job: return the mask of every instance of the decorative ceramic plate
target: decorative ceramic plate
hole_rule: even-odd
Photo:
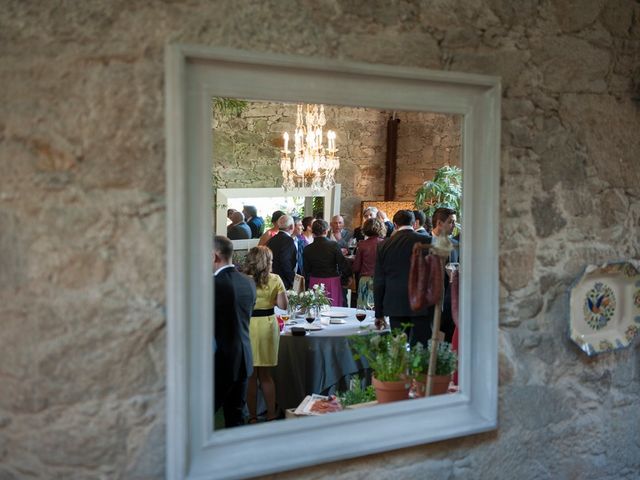
[[[631,262],[617,262],[596,266],[588,266],[585,271],[576,281],[570,291],[570,337],[584,352],[591,356],[600,353],[607,352],[629,346],[640,332],[640,272]]]

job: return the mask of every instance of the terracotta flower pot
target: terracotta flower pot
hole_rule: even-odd
[[[432,395],[438,395],[447,393],[448,389],[451,379],[451,375],[437,375],[433,376]],[[417,397],[424,397],[426,392],[426,383],[427,379],[426,375],[422,375],[413,379],[414,385],[414,390]]]
[[[372,376],[372,384],[376,392],[376,396],[378,403],[388,403],[408,399],[409,390],[412,382],[408,379],[400,381],[394,381],[384,382],[380,381],[374,376]]]

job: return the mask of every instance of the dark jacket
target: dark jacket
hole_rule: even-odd
[[[260,217],[252,217],[246,222],[249,227],[251,231],[251,238],[259,238],[264,232],[264,220]]]
[[[251,278],[239,272],[232,266],[223,270],[214,277],[215,329],[215,340],[216,344],[215,357],[215,373],[216,383],[222,382],[222,384],[240,381],[250,376],[253,370],[253,361],[249,333],[249,323],[256,298],[256,292],[255,285]]]
[[[374,278],[375,315],[380,319],[383,315],[394,316],[422,316],[430,314],[428,308],[414,313],[409,306],[408,285],[410,262],[413,246],[416,242],[431,244],[431,236],[416,233],[412,230],[401,230],[379,245],[377,255]]]
[[[293,238],[285,232],[280,231],[266,243],[266,246],[271,249],[273,256],[273,261],[272,272],[278,274],[283,281],[284,285],[287,290],[292,288],[293,282],[295,275],[297,255],[297,250]]]
[[[374,276],[377,256],[377,249],[379,245],[384,239],[377,237],[369,237],[369,238],[358,243],[356,255],[352,268],[353,272],[364,276]]]
[[[325,237],[315,237],[313,243],[305,247],[303,252],[305,279],[308,285],[310,276],[322,278],[328,278],[351,274],[351,270],[349,265],[342,253],[340,248],[336,242]]]
[[[230,240],[251,239],[251,230],[248,225],[244,222],[240,222],[240,223],[227,227],[227,236]]]

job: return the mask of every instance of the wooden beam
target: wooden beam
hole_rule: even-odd
[[[385,167],[385,184],[384,201],[395,201],[396,167],[397,161],[397,148],[398,126],[400,119],[396,118],[395,114],[389,118],[387,125],[387,147]]]

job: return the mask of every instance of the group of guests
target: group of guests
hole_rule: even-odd
[[[216,409],[223,407],[226,427],[244,424],[242,412],[246,401],[249,412],[249,423],[257,422],[256,403],[258,387],[262,390],[267,408],[267,421],[277,418],[274,383],[269,368],[278,365],[279,328],[274,313],[274,306],[284,309],[288,307],[286,291],[292,288],[296,275],[303,275],[309,288],[322,283],[333,306],[345,306],[344,281],[354,273],[357,280],[357,301],[359,306],[375,309],[376,327],[386,327],[384,316],[389,317],[391,329],[406,328],[411,343],[422,342],[425,346],[431,335],[432,306],[416,312],[410,309],[408,287],[411,252],[416,243],[432,244],[439,235],[451,236],[456,222],[456,212],[447,208],[437,208],[429,223],[422,211],[400,210],[394,216],[390,228],[374,206],[363,211],[363,224],[352,232],[346,229],[342,215],[333,216],[330,224],[320,218],[307,217],[300,219],[279,211],[272,215],[273,228],[256,235],[260,244],[248,251],[243,269],[244,275],[234,268],[231,261],[233,246],[229,238],[216,236],[214,244],[215,309],[216,371]],[[441,328],[447,341],[451,341],[455,327],[451,315],[448,282],[445,276],[445,297]],[[450,262],[459,261],[456,248],[449,257]],[[253,208],[250,219],[259,218]],[[355,256],[347,250],[355,244]],[[238,218],[244,212],[230,212]]]
[[[242,212],[231,208],[227,210],[227,218],[230,223],[227,227],[227,237],[231,240],[236,240],[256,238],[260,238],[264,231],[264,221],[262,217],[258,216],[256,207],[247,205],[243,207]]]
[[[435,243],[437,236],[449,237],[454,247],[445,263],[459,261],[458,240],[452,237],[456,222],[456,212],[448,208],[437,208],[433,215],[431,231],[427,230],[420,211],[400,210],[394,216],[393,221],[395,228],[394,234],[377,248],[373,280],[374,290],[376,325],[380,327],[385,325],[384,316],[389,317],[391,329],[401,328],[405,325],[411,325],[406,329],[411,345],[420,342],[426,345],[432,334],[431,324],[435,306],[426,307],[418,311],[413,311],[409,305],[408,284],[411,254],[415,243],[430,244]],[[450,289],[448,274],[444,275],[444,296],[440,330],[444,333],[446,342],[452,342],[455,326],[451,312]]]

